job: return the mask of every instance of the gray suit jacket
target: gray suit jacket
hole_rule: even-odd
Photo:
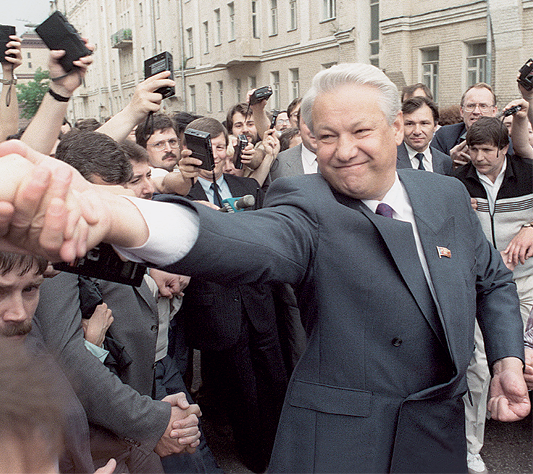
[[[276,180],[266,197],[264,210],[224,216],[196,204],[201,224],[198,240],[190,253],[181,261],[169,266],[171,271],[243,283],[250,281],[285,281],[297,286],[301,312],[307,317],[308,345],[294,372],[286,395],[271,462],[271,472],[467,472],[463,395],[466,390],[465,374],[474,349],[474,325],[477,301],[483,310],[477,316],[484,334],[489,365],[505,355],[523,358],[522,325],[515,286],[497,251],[487,242],[463,185],[457,179],[434,174],[399,170],[399,176],[410,198],[437,299],[437,306],[429,291],[419,260],[410,224],[376,215],[359,201],[337,194],[319,174]],[[438,247],[450,250],[449,256],[439,256]]]
[[[129,331],[130,337],[139,338],[142,332],[141,353],[128,353],[138,364],[150,366],[148,374],[136,365],[128,369],[128,381],[132,386],[126,384],[113,374],[94,356],[85,348],[82,327],[77,275],[63,272],[55,277],[45,281],[41,287],[41,296],[34,320],[41,332],[48,348],[55,353],[65,368],[65,372],[85,409],[90,422],[107,429],[126,441],[134,443],[142,443],[147,450],[153,450],[169,423],[171,407],[168,403],[152,400],[151,396],[155,345],[154,339],[157,335],[157,322],[153,321],[156,330],[140,331],[139,325],[151,324],[147,321],[117,320],[117,313],[113,325],[119,322],[114,331],[118,334]],[[133,297],[131,287],[106,282],[103,286],[118,285],[129,291],[126,297],[117,296],[120,301],[122,319],[142,301],[142,296]],[[108,301],[111,308],[116,307],[115,301]],[[137,360],[143,356],[147,360]],[[139,389],[143,395],[132,387]],[[106,294],[108,288],[103,288]]]
[[[301,156],[303,143],[279,153],[276,159],[271,166],[270,175],[272,181],[280,177],[285,177],[303,175],[304,171]]]
[[[433,172],[440,174],[451,176],[453,173],[453,164],[451,158],[447,155],[432,147],[430,147],[432,156]],[[403,143],[397,147],[397,169],[413,169],[412,164],[409,158],[408,152],[404,143]]]

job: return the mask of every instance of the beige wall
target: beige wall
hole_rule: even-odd
[[[196,113],[207,114],[207,82],[212,84],[212,116],[222,120],[227,109],[237,101],[236,80],[241,79],[241,100],[249,88],[249,76],[256,76],[257,86],[271,84],[271,71],[278,71],[280,79],[280,107],[284,108],[292,99],[290,69],[298,69],[301,95],[307,89],[314,74],[327,64],[349,61],[369,62],[370,14],[370,0],[336,0],[336,18],[326,21],[322,19],[323,0],[298,0],[298,29],[289,31],[289,1],[278,0],[278,33],[272,36],[270,22],[270,0],[257,0],[260,38],[252,38],[251,15],[251,0],[235,0],[235,40],[229,41],[228,1],[202,0],[98,0],[64,0],[57,3],[81,32],[97,44],[95,62],[70,110],[72,118],[93,116],[99,118],[116,113],[131,97],[135,85],[143,79],[143,60],[164,49],[173,53],[177,85],[175,98],[165,101],[166,110],[182,110],[186,99],[190,111],[190,86],[195,85]],[[487,4],[493,17],[493,68],[492,80],[501,106],[516,96],[516,71],[532,54],[533,0],[402,0],[380,0],[380,46],[379,65],[400,86],[422,80],[421,50],[430,47],[439,47],[439,105],[444,106],[457,103],[466,85],[466,44],[474,40],[485,40],[487,33]],[[180,15],[183,19],[184,50],[188,53],[187,28],[192,28],[194,53],[186,62],[186,69],[182,72]],[[131,28],[133,38],[131,44],[119,49],[111,47],[111,35],[123,28]],[[218,8],[221,14],[221,43],[215,46],[216,28],[214,10]],[[224,111],[218,111],[218,80],[224,84]],[[209,25],[209,53],[205,52],[204,21]]]

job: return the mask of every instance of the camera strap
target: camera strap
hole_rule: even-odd
[[[6,96],[6,107],[9,107],[11,102],[11,92],[13,85],[13,79],[10,84],[9,85],[8,90]],[[14,76],[14,65],[15,64],[11,63],[11,77],[13,78]]]
[[[150,111],[147,116],[145,122],[143,129],[144,129],[144,138],[146,141],[150,138],[154,131],[153,128],[154,119],[153,118],[153,113],[154,112]]]

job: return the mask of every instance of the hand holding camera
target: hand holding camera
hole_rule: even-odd
[[[22,64],[21,44],[22,40],[16,35],[15,27],[7,25],[0,25],[0,61],[2,64],[4,79],[12,79],[12,70],[16,68]]]

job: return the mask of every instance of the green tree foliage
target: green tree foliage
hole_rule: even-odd
[[[31,119],[36,114],[41,102],[49,87],[49,71],[43,71],[39,66],[34,75],[34,79],[25,84],[16,85],[18,90],[17,95],[18,101],[21,107],[21,117]]]

